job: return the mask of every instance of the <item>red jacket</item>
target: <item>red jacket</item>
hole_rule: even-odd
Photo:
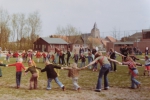
[[[22,71],[23,68],[25,71],[25,68],[22,63],[16,62],[18,63],[7,65],[10,66],[16,66],[16,72],[18,72]]]

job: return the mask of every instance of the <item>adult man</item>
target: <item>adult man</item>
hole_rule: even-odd
[[[84,53],[84,50],[81,44],[79,51],[79,55],[81,55],[81,53]]]
[[[127,45],[124,45],[124,47],[122,51],[122,54],[125,56],[123,60],[124,62],[129,53],[129,48],[128,50]]]
[[[70,48],[68,48],[66,55],[67,53],[67,65],[71,65],[70,64],[69,60],[71,55],[70,50]]]
[[[148,55],[149,48],[147,46],[145,49],[145,55]]]

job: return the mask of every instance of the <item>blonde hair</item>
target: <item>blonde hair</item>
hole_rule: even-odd
[[[20,58],[19,57],[18,62],[22,62],[21,63],[24,61],[22,60],[24,59]]]
[[[136,65],[136,64],[131,57],[127,56],[125,61],[131,61],[134,65],[135,67]]]
[[[78,68],[76,63],[74,63],[70,65],[72,66],[71,67],[76,69],[77,68]]]

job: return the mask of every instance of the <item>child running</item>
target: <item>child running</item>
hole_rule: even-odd
[[[79,68],[78,68],[76,63],[71,64],[71,67],[63,67],[63,69],[68,70],[68,77],[71,77],[72,79],[72,80],[75,90],[79,90],[77,91],[80,92],[80,86],[78,84],[79,71],[85,69],[85,67]]]

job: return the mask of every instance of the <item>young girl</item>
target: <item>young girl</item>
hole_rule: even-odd
[[[131,88],[134,89],[135,89],[135,84],[137,87],[138,89],[141,85],[141,83],[134,78],[138,75],[138,71],[136,67],[136,65],[139,63],[134,62],[132,58],[128,56],[127,55],[125,62],[121,63],[124,65],[128,65],[129,70],[131,74]]]
[[[150,76],[150,60],[148,56],[145,56],[145,66],[144,75],[145,77],[146,71],[148,71],[148,75]]]
[[[37,83],[38,73],[36,69],[42,69],[37,67],[36,67],[32,60],[31,59],[28,63],[29,68],[25,71],[25,76],[29,70],[30,71],[32,75],[30,79],[30,88],[28,89],[32,90],[34,86],[34,89],[37,89]],[[32,84],[33,82],[33,86]]]
[[[75,88],[76,91],[77,89],[79,93],[80,89],[80,85],[79,87],[78,83],[79,71],[85,69],[85,67],[79,68],[78,68],[76,63],[74,63],[70,65],[72,66],[70,67],[63,67],[63,69],[68,70],[68,77],[71,77],[72,79],[73,84]]]

